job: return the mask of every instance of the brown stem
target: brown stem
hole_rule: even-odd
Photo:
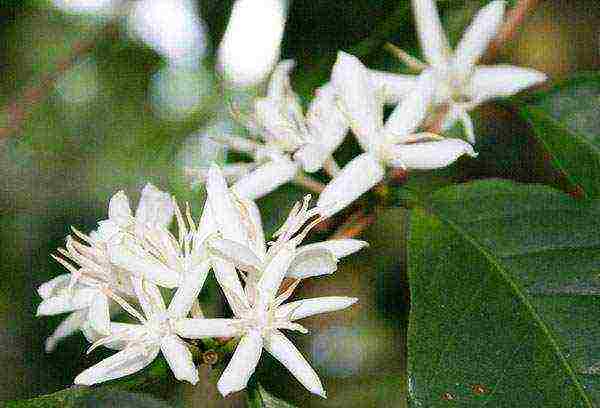
[[[528,16],[532,13],[541,1],[539,0],[520,0],[515,6],[507,12],[504,22],[494,40],[490,44],[484,59],[485,62],[493,61],[503,46],[516,35],[520,27]]]
[[[100,30],[94,34],[89,38],[78,41],[74,43],[68,56],[56,63],[53,71],[44,74],[30,85],[26,87],[19,93],[13,96],[7,106],[3,109],[6,120],[6,125],[0,128],[0,140],[4,139],[21,130],[24,123],[30,116],[34,107],[45,99],[53,88],[60,77],[72,68],[94,49],[101,39],[112,38],[116,37],[119,32],[119,22],[117,17],[109,22]],[[122,11],[126,8],[123,6]]]

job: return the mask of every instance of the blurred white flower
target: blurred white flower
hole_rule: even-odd
[[[193,294],[179,295],[185,288],[180,289],[175,295],[167,309],[158,287],[151,283],[133,277],[132,281],[137,300],[144,312],[144,317],[130,305],[122,304],[126,311],[139,321],[139,324],[119,323],[110,323],[111,334],[95,342],[88,352],[99,346],[104,346],[120,351],[84,371],[75,378],[75,384],[92,385],[132,374],[142,369],[152,362],[161,351],[175,376],[179,380],[184,380],[194,384],[198,381],[198,373],[192,359],[192,355],[187,345],[180,337],[176,329],[177,321],[185,317],[189,312],[192,302]]]
[[[350,119],[350,125],[359,143],[366,152],[351,160],[326,187],[320,195],[317,205],[325,213],[330,215],[344,208],[383,179],[387,166],[408,169],[434,169],[447,166],[464,154],[476,155],[470,144],[458,139],[443,138],[429,133],[414,133],[425,117],[435,91],[435,83],[430,72],[425,72],[419,76],[416,85],[391,114],[384,125],[383,116],[383,100],[368,71],[356,57],[340,52],[332,74],[332,82],[340,97],[340,107]]]
[[[117,10],[122,0],[51,0],[54,6],[68,13],[83,14],[93,14],[103,16],[112,16]]]
[[[407,55],[401,51],[398,56],[408,65],[415,69],[431,72],[434,79],[435,93],[431,103],[437,106],[448,105],[448,111],[442,124],[442,131],[451,128],[456,121],[460,119],[469,142],[475,143],[474,127],[468,112],[480,104],[493,98],[510,96],[524,89],[542,82],[547,78],[545,74],[535,70],[508,65],[476,65],[497,33],[502,23],[505,9],[505,0],[494,0],[481,9],[465,32],[454,52],[450,49],[448,40],[443,30],[435,2],[435,0],[413,0],[413,6],[421,47],[427,64]]]
[[[234,3],[229,22],[218,51],[218,61],[224,75],[234,86],[243,87],[249,87],[261,83],[271,71],[279,59],[281,42],[284,30],[287,8],[287,0],[238,0]]]

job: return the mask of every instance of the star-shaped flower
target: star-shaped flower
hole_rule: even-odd
[[[181,338],[176,328],[178,320],[185,318],[189,312],[194,296],[183,287],[176,292],[167,309],[158,287],[150,282],[137,278],[132,278],[133,285],[137,299],[143,311],[143,316],[134,308],[126,303],[121,304],[130,314],[138,320],[140,324],[120,323],[111,323],[111,335],[103,338],[92,345],[89,352],[99,346],[103,346],[120,351],[84,371],[75,378],[75,384],[90,385],[118,378],[135,373],[150,364],[161,351],[177,380],[184,380],[194,384],[198,381],[198,372],[193,362],[192,355],[187,345]]]
[[[440,20],[435,0],[413,0],[413,7],[421,46],[426,63],[417,60],[400,51],[399,57],[414,69],[432,72],[434,80],[435,93],[431,104],[437,107],[447,106],[448,111],[442,124],[442,130],[448,130],[457,120],[461,121],[468,139],[471,143],[475,142],[474,130],[468,111],[493,98],[510,96],[524,89],[540,83],[548,79],[544,73],[532,69],[503,64],[495,65],[476,65],[502,25],[506,1],[500,0],[493,1],[481,9],[465,32],[454,51],[451,50]]]
[[[111,310],[115,300],[133,295],[128,274],[123,270],[110,264],[108,258],[105,247],[78,231],[74,230],[81,239],[86,241],[87,245],[77,242],[71,235],[67,238],[66,249],[59,248],[61,256],[52,256],[70,272],[59,276],[43,284],[38,288],[38,292],[43,300],[36,311],[38,316],[53,315],[72,312],[46,341],[46,351],[52,351],[59,341],[79,330],[86,330],[96,333],[106,335],[110,333],[110,320]]]
[[[361,146],[366,151],[349,162],[344,168],[326,187],[321,193],[317,204],[326,214],[330,215],[344,208],[383,179],[386,167],[427,170],[448,166],[464,154],[476,155],[469,144],[459,139],[445,138],[429,133],[415,133],[426,115],[435,91],[435,83],[431,72],[425,72],[418,77],[417,84],[394,110],[384,124],[382,99],[373,83],[368,69],[356,58],[348,54],[340,52],[332,74],[332,81],[340,97],[340,107],[350,119],[350,125]]]

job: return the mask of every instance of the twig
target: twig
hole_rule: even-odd
[[[359,235],[376,221],[376,217],[374,213],[366,213],[364,209],[360,209],[351,214],[348,218],[332,235],[329,239],[337,239],[352,238]]]
[[[35,83],[27,87],[19,94],[15,95],[3,110],[4,116],[7,118],[5,127],[0,127],[0,140],[8,137],[21,130],[24,123],[30,116],[34,106],[38,104],[46,98],[60,77],[72,68],[80,61],[91,51],[93,50],[101,39],[112,38],[117,36],[119,32],[119,18],[114,18],[88,39],[81,40],[75,43],[72,47],[69,55],[65,58],[57,63],[54,70],[41,76]]]
[[[504,45],[516,35],[520,27],[528,16],[533,12],[540,2],[540,0],[520,0],[515,6],[507,12],[504,22],[494,40],[490,44],[483,61],[488,62],[496,58],[498,53]]]

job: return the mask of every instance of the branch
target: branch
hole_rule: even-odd
[[[59,78],[72,68],[92,51],[101,39],[114,38],[119,34],[119,17],[126,8],[124,4],[119,12],[117,13],[117,17],[114,18],[89,38],[78,41],[74,43],[68,56],[58,62],[53,71],[44,74],[31,85],[28,86],[19,93],[13,96],[5,108],[2,116],[6,117],[6,125],[0,128],[0,140],[4,139],[21,130],[25,121],[28,119],[32,112],[34,107],[43,101],[54,87]]]

